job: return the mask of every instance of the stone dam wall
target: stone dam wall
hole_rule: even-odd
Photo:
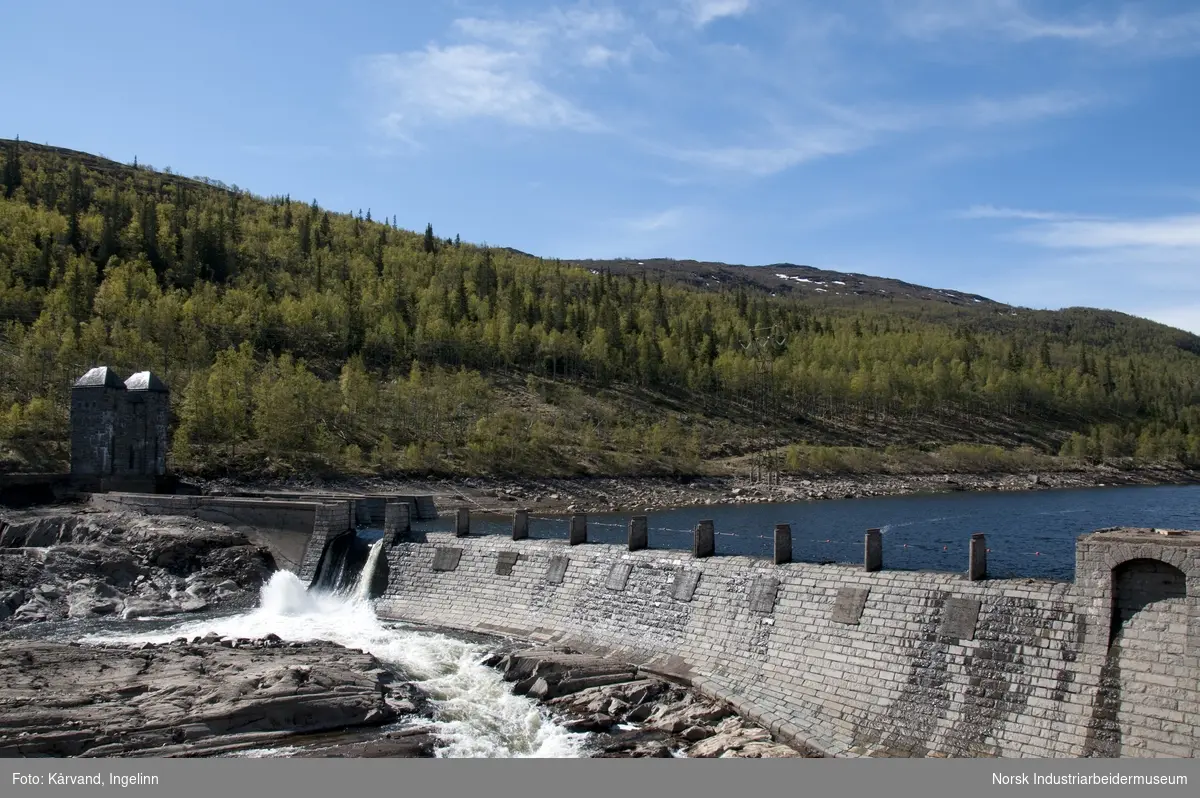
[[[204,496],[183,496],[130,493],[104,493],[91,495],[90,504],[98,509],[113,511],[131,511],[151,515],[186,516],[237,527],[245,531],[251,542],[269,549],[279,568],[297,573],[302,578],[311,581],[329,542],[355,528],[355,506],[353,501],[283,500]]]
[[[836,756],[1199,756],[1200,752],[1200,533],[1163,536],[1152,530],[1116,530],[1080,537],[1075,582],[1016,579],[971,581],[957,574],[876,570],[844,565],[783,564],[743,557],[697,557],[681,552],[538,540],[432,534],[397,541],[388,549],[388,587],[376,606],[379,614],[448,628],[505,634],[623,656],[656,671],[686,679],[782,737]]]

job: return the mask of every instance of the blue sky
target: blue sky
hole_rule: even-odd
[[[1200,333],[1200,8],[1193,0],[1127,3],[1036,0],[861,0],[846,3],[763,0],[376,3],[280,2],[47,2],[6,8],[2,134],[221,179],[265,195],[284,194],[330,207],[396,217],[401,226],[516,248],[549,257],[681,257],[751,264],[789,262],[898,278],[1032,307],[1096,306],[1123,310]]]

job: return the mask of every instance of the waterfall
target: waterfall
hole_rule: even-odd
[[[529,697],[515,695],[497,671],[482,664],[488,649],[483,645],[378,619],[371,605],[343,592],[307,588],[293,573],[279,570],[262,588],[259,607],[236,615],[196,619],[190,616],[166,627],[151,628],[142,624],[125,624],[83,637],[83,642],[167,643],[176,638],[202,636],[210,632],[229,637],[260,638],[272,632],[289,641],[325,640],[369,652],[415,682],[431,699],[436,713],[431,723],[442,743],[435,753],[439,757],[575,757],[583,755],[586,735],[568,732]],[[371,548],[376,564],[383,555],[381,546]],[[285,756],[286,752],[271,750],[266,755]]]
[[[367,601],[372,598],[371,593],[378,562],[384,551],[385,540],[381,538],[372,545],[366,562],[359,574],[354,586],[352,594],[357,601]]]

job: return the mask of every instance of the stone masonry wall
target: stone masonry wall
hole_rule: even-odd
[[[570,547],[564,542],[430,534],[424,542],[401,542],[389,551],[389,587],[376,609],[382,615],[462,629],[513,634],[527,639],[607,649],[662,671],[684,676],[786,739],[804,742],[835,756],[963,756],[1200,755],[1196,721],[1200,700],[1192,659],[1162,667],[1179,668],[1169,709],[1139,715],[1129,687],[1114,696],[1106,599],[1113,591],[1101,573],[1081,584],[1032,580],[969,581],[954,573],[867,571],[851,566],[785,564],[742,557],[691,558],[686,552],[642,551],[592,544]],[[1158,633],[1179,635],[1181,617],[1198,629],[1196,586],[1188,580],[1188,593],[1169,609],[1157,602],[1133,612],[1125,633],[1143,639]],[[1105,700],[1121,743],[1105,743]],[[1163,726],[1190,708],[1193,715],[1164,734]],[[1181,634],[1177,649],[1189,649],[1197,638]],[[1158,723],[1157,737],[1147,736],[1142,727]]]
[[[336,536],[355,527],[355,501],[291,501],[229,497],[164,495],[125,493],[92,494],[91,505],[100,509],[114,511],[132,511],[155,515],[187,516],[243,528],[252,542],[267,547],[275,558],[277,566],[311,580],[326,544]]]

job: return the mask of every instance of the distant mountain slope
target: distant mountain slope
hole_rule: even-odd
[[[888,278],[826,270],[804,265],[784,264],[753,266],[663,258],[650,258],[641,260],[629,259],[601,260],[567,260],[563,262],[596,272],[607,271],[617,274],[648,275],[651,280],[662,279],[673,284],[701,289],[756,288],[778,294],[845,296],[884,298],[896,297],[944,302],[954,305],[984,304],[1004,307],[986,297],[949,290],[930,288]]]
[[[746,466],[807,473],[888,468],[1020,468],[1059,456],[1200,462],[1200,337],[1142,319],[1095,309],[1028,311],[957,291],[788,264],[753,267],[665,259],[559,261],[398,228],[367,213],[336,213],[286,196],[262,197],[208,178],[190,178],[60,148],[0,140],[0,469],[61,469],[69,452],[67,401],[72,381],[95,364],[124,373],[152,369],[172,388],[173,468],[185,472],[245,474],[283,471],[589,474],[693,473]]]

